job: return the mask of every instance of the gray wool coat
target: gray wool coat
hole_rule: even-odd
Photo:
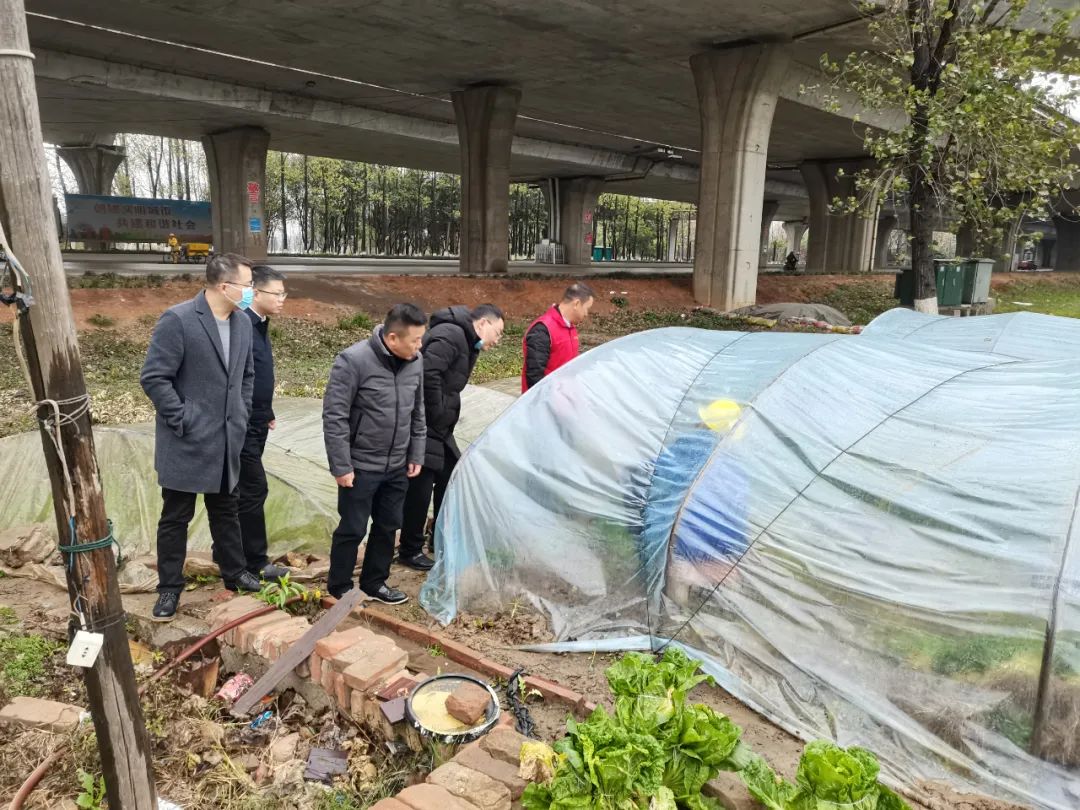
[[[161,487],[184,492],[201,493],[220,493],[225,473],[230,492],[238,483],[241,451],[251,408],[254,376],[251,320],[242,312],[235,310],[230,318],[230,356],[227,368],[216,320],[203,291],[194,298],[165,310],[154,330],[139,381],[156,408],[155,467]]]

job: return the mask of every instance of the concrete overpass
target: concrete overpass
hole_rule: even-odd
[[[554,233],[566,247],[569,263],[587,262],[590,213],[600,190],[699,202],[695,293],[702,302],[727,309],[753,300],[761,242],[771,220],[810,221],[810,269],[868,270],[880,235],[872,218],[828,216],[827,201],[844,190],[833,169],[860,159],[862,126],[892,127],[898,120],[883,115],[851,121],[859,106],[852,99],[835,115],[817,91],[819,56],[865,46],[865,28],[848,0],[775,0],[763,6],[748,0],[687,0],[676,7],[651,0],[548,0],[458,0],[454,2],[314,0],[310,2],[121,0],[106,5],[67,0],[27,0],[45,137],[55,143],[88,147],[63,152],[87,193],[98,193],[117,163],[115,150],[97,146],[119,131],[203,139],[210,167],[217,245],[259,256],[266,251],[263,236],[247,227],[262,216],[262,201],[248,198],[248,182],[263,184],[266,148],[459,173],[463,176],[462,269],[471,273],[496,271],[506,264],[507,183],[511,181],[549,181]]]

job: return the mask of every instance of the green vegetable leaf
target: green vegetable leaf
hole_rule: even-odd
[[[797,787],[777,775],[762,757],[754,755],[739,773],[751,794],[769,810],[793,810],[793,802],[798,792]]]

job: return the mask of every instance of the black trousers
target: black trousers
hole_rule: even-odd
[[[434,519],[437,520],[449,481],[457,462],[457,455],[449,448],[445,448],[445,461],[441,470],[434,470],[425,466],[417,477],[410,479],[405,501],[403,522],[400,543],[400,556],[411,557],[422,552],[424,544],[424,530],[428,514],[428,509],[434,493]]]
[[[185,587],[183,568],[186,556],[188,527],[195,513],[197,494],[162,488],[163,506],[157,534],[158,592],[180,593]],[[219,567],[223,579],[227,582],[234,582],[246,569],[238,516],[238,496],[233,492],[203,493],[213,544],[213,556]]]
[[[379,474],[356,471],[352,488],[338,487],[339,524],[332,536],[330,563],[327,588],[331,595],[339,596],[353,588],[353,574],[360,544],[366,534],[369,517],[372,525],[365,552],[360,579],[360,589],[367,593],[373,593],[385,584],[390,572],[394,549],[395,534],[401,526],[405,496],[408,488],[407,469],[403,468],[384,474]]]
[[[268,493],[268,482],[262,459],[269,430],[268,423],[249,423],[240,457],[240,473],[237,491],[238,499],[238,514],[243,548],[247,570],[257,576],[269,561],[267,554],[268,544],[264,508]]]

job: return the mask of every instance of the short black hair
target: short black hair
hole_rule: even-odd
[[[504,319],[503,311],[495,305],[490,303],[477,305],[470,313],[471,319],[475,321],[485,319],[493,321]]]
[[[596,297],[593,291],[587,284],[580,282],[575,282],[565,289],[563,296],[563,302],[577,301],[586,302]]]
[[[410,327],[421,326],[426,326],[428,321],[427,315],[417,305],[410,303],[398,303],[388,313],[384,322],[384,332],[389,333],[400,334]]]
[[[270,266],[261,264],[252,266],[252,271],[253,281],[256,286],[271,281],[280,281],[284,282],[286,278],[284,274]]]
[[[206,282],[210,285],[215,285],[235,278],[238,274],[241,266],[252,267],[254,263],[247,257],[233,253],[215,253],[208,259],[206,267]]]

